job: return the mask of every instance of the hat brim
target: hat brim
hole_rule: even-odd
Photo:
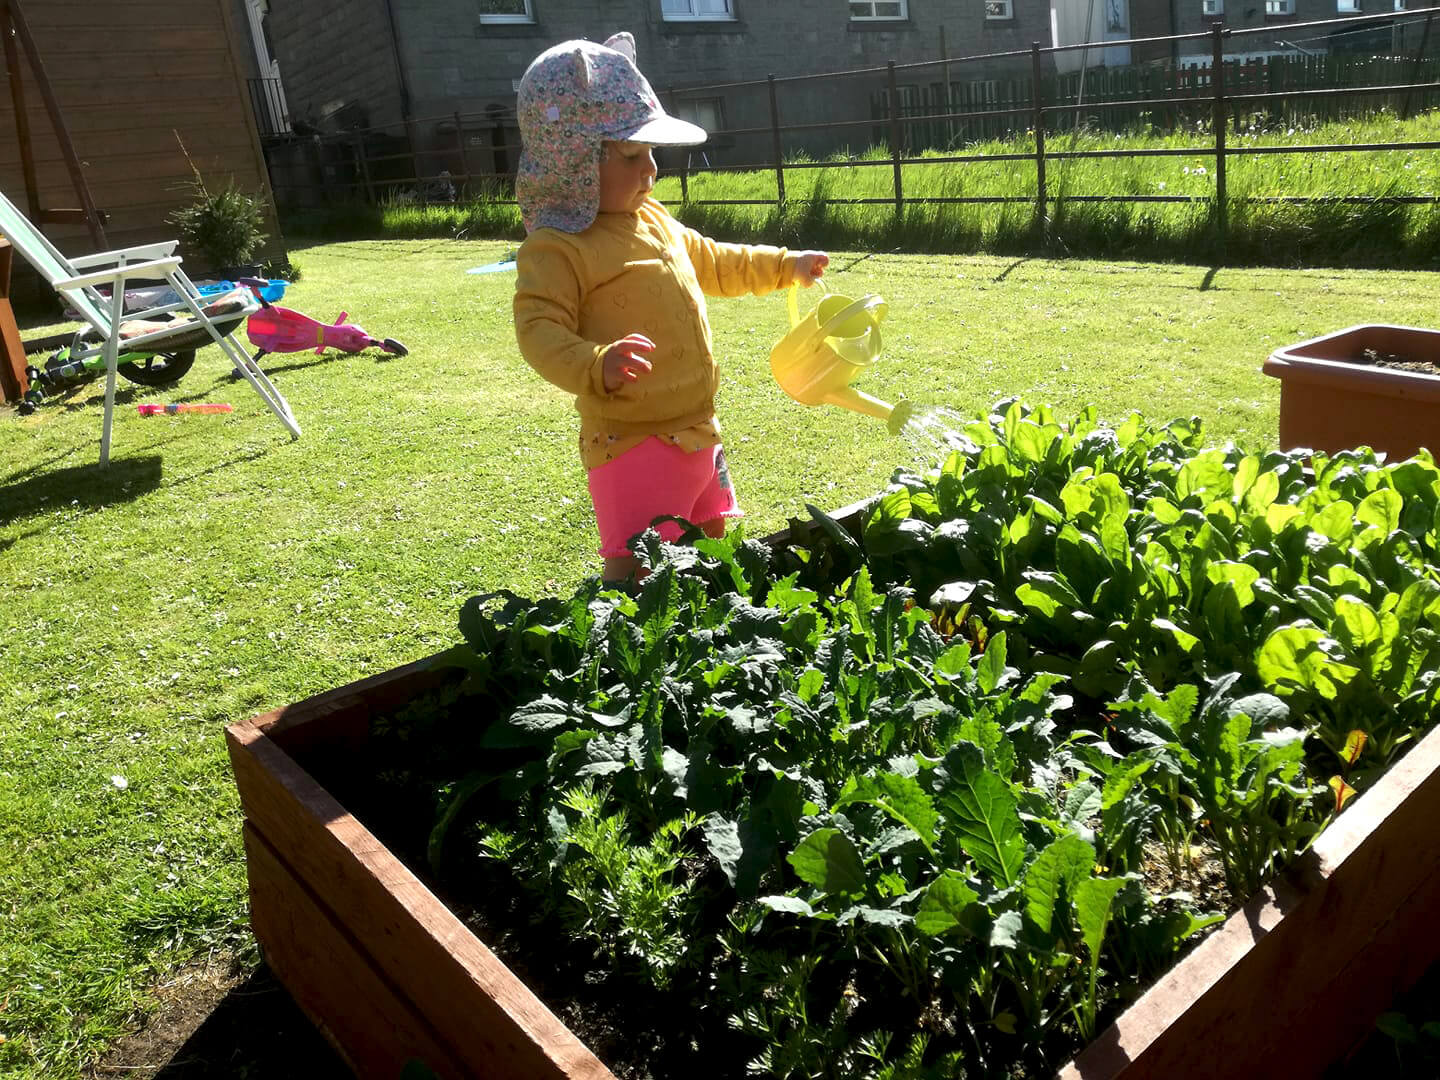
[[[661,114],[650,119],[636,129],[612,137],[617,141],[643,143],[656,146],[686,146],[703,144],[708,138],[708,133],[697,125],[666,114]]]

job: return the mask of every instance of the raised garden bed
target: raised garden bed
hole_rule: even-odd
[[[1355,326],[1277,350],[1263,364],[1264,373],[1281,380],[1280,444],[1283,449],[1308,448],[1331,452],[1367,445],[1396,459],[1412,456],[1420,447],[1440,450],[1440,330],[1378,324]]]
[[[468,811],[465,847],[519,877],[532,869],[496,854],[543,821],[525,855],[543,871],[525,884],[538,907],[585,883],[592,808],[639,786],[662,824],[686,807],[684,876],[710,881],[697,899],[714,910],[772,912],[715,957],[715,930],[697,932],[688,1001],[708,1009],[708,989],[732,977],[713,963],[792,939],[828,971],[811,1016],[843,994],[857,1018],[849,1031],[798,1020],[818,1075],[867,1032],[891,1032],[915,1056],[934,1035],[936,1057],[984,1075],[1051,1073],[1088,1040],[1073,1076],[1306,1074],[1344,1054],[1391,999],[1440,953],[1440,937],[1424,918],[1435,907],[1440,734],[1423,735],[1437,713],[1440,597],[1433,466],[1204,448],[1199,424],[1097,426],[1091,413],[1067,428],[1014,407],[969,427],[949,461],[925,478],[901,470],[889,492],[845,526],[817,512],[802,550],[725,541],[672,551],[635,600],[583,586],[572,599],[476,598],[460,616],[470,648],[451,652],[475,693],[458,701],[438,663],[415,664],[229,729],[231,751],[247,819],[256,933],[277,973],[364,1075],[387,1075],[418,1058],[442,1075],[606,1076],[604,1066],[315,777],[326,776],[388,836],[395,804],[369,793],[427,791],[431,866]],[[1179,892],[1203,853],[1247,904],[1175,967],[1179,944],[1230,906]],[[890,986],[891,967],[860,969],[849,957],[892,944],[966,964]],[[1162,841],[1178,879],[1142,852],[1137,823],[1170,813]],[[557,1000],[553,1007],[588,1032],[591,1012]],[[1098,944],[1113,912],[1134,935]],[[1344,806],[1344,814],[1303,856],[1294,856]],[[713,1015],[746,1018],[752,996]],[[928,1006],[903,1017],[891,1006],[902,998]],[[1015,991],[987,980],[1003,964]],[[607,1048],[616,1073],[634,1067]]]
[[[370,719],[435,687],[438,677],[423,660],[228,727],[230,755],[243,804],[253,929],[271,968],[360,1077],[395,1078],[409,1060],[422,1060],[443,1078],[609,1078],[612,1074],[415,876],[306,772],[296,757],[344,757],[368,737]],[[1434,731],[1352,805],[1291,872],[1249,902],[1096,1040],[1063,1074],[1080,1078],[1315,1075],[1363,1037],[1374,1019],[1440,955],[1434,920],[1440,899],[1440,731]]]

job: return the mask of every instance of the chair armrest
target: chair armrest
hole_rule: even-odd
[[[110,263],[117,263],[122,260],[135,259],[149,260],[168,257],[173,254],[179,241],[171,241],[138,246],[118,250],[95,253],[70,259],[71,266],[81,268]]]
[[[53,285],[58,290],[64,290],[91,287],[99,284],[122,283],[131,277],[164,277],[166,273],[178,267],[183,260],[178,256],[171,256],[166,258],[114,267],[109,269],[58,280]]]

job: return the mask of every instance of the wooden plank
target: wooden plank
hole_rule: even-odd
[[[213,75],[220,61],[217,49],[182,51],[162,50],[151,47],[124,57],[124,70],[127,75],[145,80],[164,79],[181,76],[196,76]],[[102,73],[118,68],[114,57],[98,56],[74,70],[95,77],[102,77]],[[55,72],[57,86],[64,86],[70,81],[63,72]]]
[[[445,1041],[376,968],[364,946],[340,925],[327,904],[294,875],[283,859],[252,826],[244,826],[252,929],[272,969],[298,1004],[359,1077],[394,1080],[409,1061],[417,1058],[446,1080],[477,1075],[462,1067]]]
[[[366,944],[378,970],[441,1032],[466,1032],[465,1044],[454,1049],[465,1065],[483,1076],[524,1080],[613,1080],[613,1074],[411,873],[262,731],[248,722],[226,728],[231,761],[247,820],[286,861],[296,877],[325,899],[347,931]],[[304,946],[272,938],[266,948],[271,951]]]
[[[1350,806],[1289,873],[1242,908],[1123,1015],[1061,1073],[1062,1080],[1126,1080],[1183,1075],[1188,1078],[1314,1076],[1343,1055],[1393,999],[1395,992],[1440,957],[1440,929],[1432,919],[1440,888],[1440,829],[1440,731],[1437,727]],[[1407,950],[1403,968],[1387,967],[1386,949],[1392,962],[1399,947]]]
[[[8,239],[0,236],[0,400],[10,401],[20,399],[28,388],[28,379],[25,373],[26,359],[25,352],[14,317],[10,296],[11,272],[13,249]]]
[[[205,8],[160,0],[126,0],[122,3],[104,4],[89,0],[44,0],[40,3],[32,1],[25,7],[32,27],[62,34],[71,29],[141,30],[155,34],[150,39],[152,47],[156,40],[166,40],[167,33],[179,26],[204,24]]]

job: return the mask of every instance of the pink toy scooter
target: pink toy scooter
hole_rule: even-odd
[[[259,347],[255,360],[270,352],[298,352],[313,347],[318,355],[328,346],[347,352],[354,353],[373,346],[398,356],[405,356],[409,352],[403,344],[393,338],[377,339],[356,324],[343,322],[348,314],[343,311],[333,324],[326,324],[291,309],[266,303],[264,307],[252,314],[247,321],[246,332],[250,341]]]

